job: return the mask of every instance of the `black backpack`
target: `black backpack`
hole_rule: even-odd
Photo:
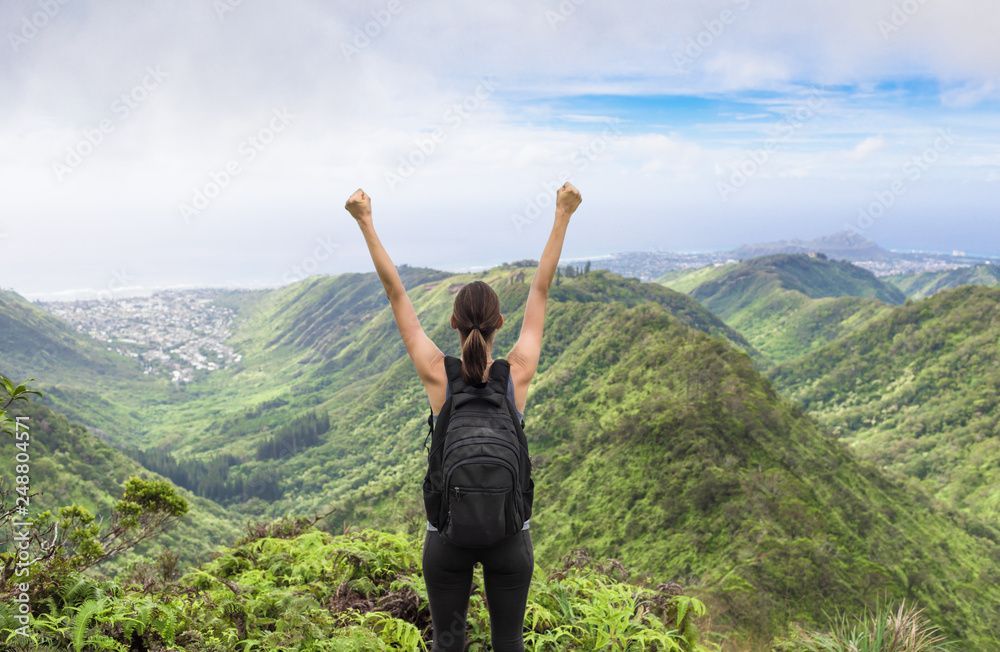
[[[451,393],[440,411],[435,424],[428,416],[430,447],[428,454],[428,469],[423,482],[424,501],[427,520],[451,543],[464,547],[488,547],[518,533],[531,515],[533,498],[531,466],[523,425],[507,396],[509,364],[504,358],[493,360],[487,383],[467,384],[462,377],[460,358],[444,356]]]

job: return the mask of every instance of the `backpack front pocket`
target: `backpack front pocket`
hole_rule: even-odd
[[[448,498],[449,514],[443,535],[454,544],[467,547],[483,547],[495,544],[509,534],[509,523],[511,519],[511,491],[503,488],[492,489],[451,486]]]

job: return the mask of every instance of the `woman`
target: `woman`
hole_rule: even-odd
[[[533,548],[527,521],[520,533],[488,548],[461,548],[447,541],[428,523],[423,546],[423,570],[430,606],[435,652],[465,649],[466,617],[475,562],[482,563],[493,647],[498,652],[524,650],[522,629],[528,591],[533,569]],[[348,200],[345,207],[361,229],[379,277],[388,296],[401,337],[428,396],[432,414],[437,414],[445,403],[448,382],[443,353],[425,333],[391,259],[377,237],[372,220],[370,197],[359,188]],[[509,365],[508,395],[512,395],[519,416],[523,415],[528,388],[537,368],[541,348],[546,302],[570,219],[582,200],[579,191],[567,181],[557,192],[554,224],[531,284],[518,340],[506,358]],[[456,297],[450,326],[458,332],[461,346],[462,374],[468,382],[485,382],[489,377],[495,333],[504,323],[496,293],[485,283],[478,281],[465,285]]]

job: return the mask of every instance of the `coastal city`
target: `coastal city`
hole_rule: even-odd
[[[150,296],[56,302],[40,302],[41,306],[74,326],[77,330],[105,343],[108,349],[139,361],[145,374],[166,376],[176,383],[189,383],[200,375],[240,362],[242,356],[225,342],[231,336],[235,310],[218,304],[215,300],[216,291],[205,289],[157,291]]]
[[[593,269],[602,269],[647,281],[654,281],[669,272],[715,266],[768,255],[781,254],[824,255],[832,259],[845,260],[870,271],[877,276],[886,277],[944,271],[983,264],[998,264],[998,260],[961,251],[953,251],[949,253],[888,250],[869,240],[850,232],[841,232],[810,240],[791,240],[745,245],[732,250],[685,253],[665,251],[637,251],[574,259],[572,263],[579,264],[589,260]]]

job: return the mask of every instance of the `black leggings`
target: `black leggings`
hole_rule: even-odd
[[[529,531],[526,529],[490,548],[476,549],[458,547],[444,540],[438,531],[426,531],[423,552],[423,572],[430,605],[433,631],[433,652],[463,651],[465,647],[466,616],[472,586],[473,568],[476,562],[482,563],[486,598],[490,616],[492,645],[495,652],[524,651],[522,635],[527,596],[534,565],[533,547]]]

